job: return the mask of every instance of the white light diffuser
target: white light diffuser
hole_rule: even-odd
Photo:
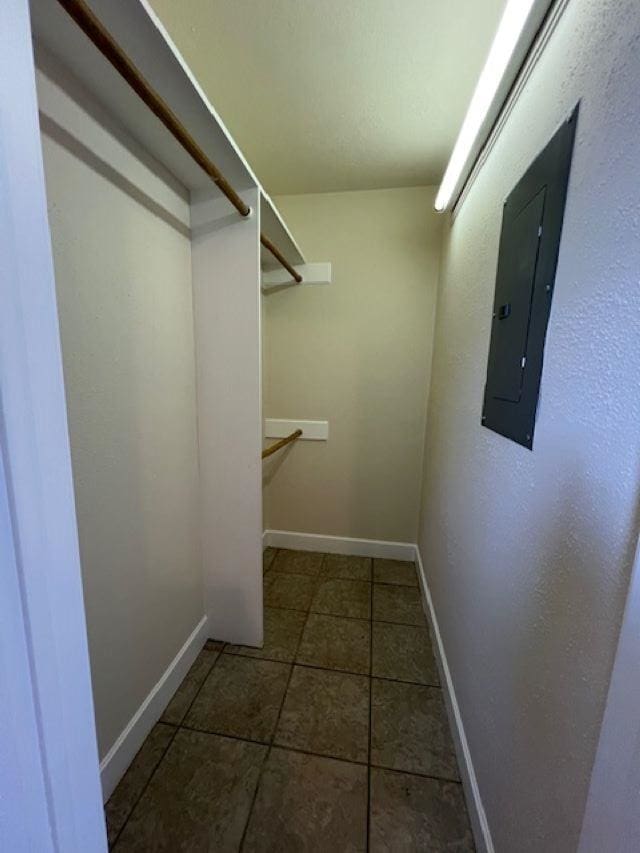
[[[508,0],[507,4],[496,33],[486,62],[481,73],[452,153],[435,201],[435,208],[440,211],[444,210],[449,204],[479,133],[490,109],[533,6],[536,0]]]

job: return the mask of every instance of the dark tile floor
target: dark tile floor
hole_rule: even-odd
[[[422,851],[467,853],[474,848],[414,565],[396,561],[267,549],[265,553],[265,641],[262,650],[208,641],[104,809],[110,846],[118,853],[129,851],[217,851]]]

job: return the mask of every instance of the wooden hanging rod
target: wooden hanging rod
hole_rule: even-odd
[[[273,454],[287,445],[295,441],[302,436],[303,432],[301,429],[298,429],[286,437],[281,439],[268,448],[262,451],[262,460]]]
[[[105,28],[84,0],[57,0],[60,4],[79,26],[85,34],[164,125],[185,150],[209,176],[242,216],[247,216],[250,212],[250,208],[241,198],[184,127],[166,103],[150,85]]]
[[[278,248],[261,232],[260,239],[261,243],[291,275],[297,283],[302,282],[302,277],[284,257]]]
[[[201,167],[240,214],[244,217],[250,215],[251,209],[238,194],[220,171],[204,152],[167,104],[145,79],[137,68],[105,28],[84,0],[57,0],[90,40],[156,116],[190,156]],[[288,262],[277,248],[265,235],[261,233],[260,238],[262,244],[294,278],[297,283],[301,282],[302,278]]]

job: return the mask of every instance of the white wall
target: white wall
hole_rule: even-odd
[[[607,700],[591,781],[581,836],[580,853],[624,853],[640,849],[640,812],[638,808],[638,798],[640,790],[640,662],[640,541],[634,563]]]
[[[422,451],[442,221],[433,211],[434,188],[417,188],[287,196],[274,199],[310,261],[330,261],[333,266],[333,284],[272,290],[264,297],[265,353],[264,413],[266,417],[329,420],[329,442],[299,442],[289,451],[277,454],[265,463],[265,526],[270,528],[349,537],[415,542],[420,492]]]
[[[100,755],[104,756],[202,617],[203,607],[199,529],[195,373],[188,196],[182,187],[105,116],[97,105],[87,100],[80,86],[43,54],[38,82],[50,225],[52,233],[92,676]]]
[[[566,853],[576,850],[611,671],[637,533],[640,435],[640,302],[638,292],[640,261],[640,205],[639,4],[634,0],[571,0],[444,239],[425,451],[425,475],[419,542],[496,851]],[[582,99],[547,345],[533,453],[480,426],[503,199],[578,100]]]

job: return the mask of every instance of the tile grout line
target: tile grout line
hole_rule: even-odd
[[[227,644],[226,642],[222,642],[222,645],[212,665],[199,686],[192,700],[181,718],[180,723],[178,723],[178,727],[182,727],[182,725],[201,692],[206,682],[215,668],[222,655]],[[206,642],[204,648],[206,647]]]
[[[224,642],[211,666],[204,677],[187,709],[178,723],[167,723],[160,718],[153,726],[160,724],[169,726],[175,729],[173,734],[159,760],[132,806],[121,828],[114,839],[113,845],[109,849],[114,849],[135,809],[142,798],[163,761],[165,757],[193,704],[196,700],[210,674],[213,670],[221,656],[224,648],[226,644]],[[209,639],[207,637],[198,655],[204,650]],[[171,698],[175,696],[188,674],[187,674]],[[149,736],[148,734],[145,743]]]
[[[442,685],[426,682],[420,682],[387,676],[375,675],[370,671],[366,672],[357,672],[353,670],[341,669],[302,662],[298,660],[284,661],[280,659],[244,654],[240,652],[229,652],[225,651],[224,654],[233,657],[241,657],[245,659],[270,662],[282,664],[287,664],[291,663],[303,668],[318,670],[362,677],[370,677],[379,680],[419,687],[424,687],[441,690]],[[308,615],[316,615],[312,613]]]
[[[231,740],[244,742],[260,746],[270,746],[269,741],[263,740],[258,740],[254,738],[246,737],[210,729],[200,728],[196,726],[183,723],[178,728],[182,729],[182,730],[200,734],[229,739]]]
[[[270,740],[269,744],[262,744],[267,746],[260,767],[249,809],[248,808],[247,816],[238,848],[240,852],[244,845],[249,825],[253,812],[263,774],[268,758],[271,753],[272,744],[275,733],[275,728],[278,723],[282,707],[291,677],[292,669],[291,663],[285,689],[274,728]],[[281,552],[277,548],[267,570],[271,572]],[[263,597],[263,621],[264,619],[265,603]],[[238,740],[243,740],[239,737]]]
[[[419,592],[420,588],[418,583],[412,584],[399,583],[390,581],[368,580],[364,580],[360,578],[346,577],[339,575],[322,575],[321,571],[318,573],[283,571],[276,571],[273,567],[274,559],[272,566],[265,571],[281,577],[287,577],[310,578],[317,581],[327,581],[334,580],[360,584],[365,584],[404,589],[413,589]]]
[[[292,663],[291,661],[287,682],[282,697],[268,747],[265,754],[258,776],[254,792],[239,846],[239,851],[242,851],[262,779],[267,762],[272,752],[274,743],[282,712],[292,678],[296,659],[309,616],[312,596],[310,600],[296,646]],[[320,566],[321,570],[326,556],[323,555]],[[279,553],[273,556],[272,567]]]
[[[413,770],[401,770],[397,768],[387,766],[380,764],[372,763],[371,768],[412,776],[423,779],[427,779],[442,783],[462,785],[461,779],[452,779],[448,777],[444,777]]]
[[[287,607],[282,605],[267,605],[265,607],[272,610],[284,610],[292,612],[309,613],[317,615],[348,619],[361,622],[368,621],[368,618],[350,616],[343,613],[327,612],[304,608]],[[374,618],[372,621],[403,627],[427,628],[426,620],[419,623],[411,622],[403,622]],[[316,581],[320,579],[311,576],[297,576],[300,577],[308,577]],[[395,585],[395,588],[400,588],[409,589],[412,587],[400,587]],[[389,587],[394,585],[385,585]]]
[[[174,730],[157,764],[154,768],[138,796],[129,810],[121,828],[117,833],[112,844],[107,845],[110,852],[115,849],[134,811],[142,798],[163,761],[179,730],[179,726],[166,723],[161,724],[169,726]],[[139,751],[143,748],[149,736],[148,734]],[[126,773],[133,763],[133,760],[125,772]],[[159,720],[154,726],[160,724]]]
[[[273,743],[273,748],[288,752],[339,762],[366,769],[369,766],[367,762],[324,753],[315,752],[298,747]],[[461,781],[447,777],[430,774],[414,770],[405,770],[381,764],[372,763],[370,767],[387,771],[445,783],[461,785]],[[260,741],[245,737],[182,725],[176,728],[212,737],[227,739],[265,747],[271,746],[267,741]]]

